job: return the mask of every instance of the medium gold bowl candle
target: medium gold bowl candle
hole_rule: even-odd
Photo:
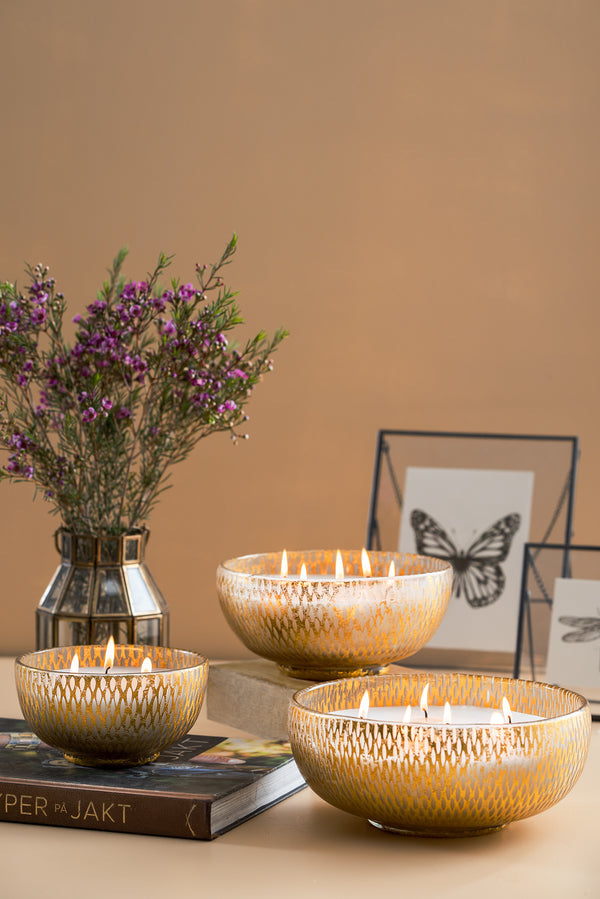
[[[496,831],[509,823],[547,810],[570,791],[581,774],[588,751],[592,719],[586,700],[574,692],[535,682],[467,674],[419,674],[366,677],[325,683],[297,692],[289,709],[289,737],[296,762],[309,787],[333,806],[364,818],[379,828],[404,834],[445,837],[477,835]],[[426,684],[429,704],[442,708],[447,703],[455,713],[456,725],[430,715],[425,724],[419,707]],[[402,723],[402,712],[409,705],[418,717],[418,723]],[[369,710],[359,708],[366,692],[370,698]],[[505,699],[512,711],[502,713]]]
[[[17,659],[15,668],[17,691],[23,715],[32,731],[46,743],[60,750],[69,761],[88,766],[123,766],[140,765],[155,759],[162,750],[176,742],[187,733],[197,719],[205,694],[208,671],[208,659],[196,653],[161,647],[137,645],[116,645],[113,662],[107,667],[104,646],[72,646],[28,653]],[[80,670],[71,670],[76,653]],[[141,669],[145,659],[149,659],[150,671]]]
[[[217,570],[217,588],[222,610],[231,628],[251,651],[278,664],[285,674],[311,680],[320,680],[380,672],[391,663],[402,660],[422,648],[437,629],[447,608],[452,586],[452,566],[447,562],[418,555],[383,552],[317,550],[313,551],[277,552],[235,558],[222,563]]]

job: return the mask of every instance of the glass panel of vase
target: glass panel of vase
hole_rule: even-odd
[[[142,540],[142,536],[125,537],[125,549],[124,560],[127,562],[132,562],[141,561]]]
[[[124,573],[128,588],[131,608],[133,614],[153,613],[160,610],[150,591],[140,568],[136,566],[124,567]]]
[[[92,619],[92,624],[91,643],[105,645],[112,635],[117,644],[127,644],[131,643],[129,631],[129,622],[125,620],[106,620]]]
[[[88,614],[93,570],[94,569],[78,568],[74,568],[59,606],[59,610],[61,614],[66,613],[76,615]]]
[[[135,642],[150,645],[160,645],[160,631],[161,623],[159,618],[146,618],[144,619],[137,619],[135,625]]]
[[[155,602],[155,607],[164,613],[168,613],[168,606],[161,592],[158,588],[150,572],[146,566],[144,566],[144,577]]]
[[[67,618],[59,618],[58,621],[56,645],[62,646],[75,645],[84,645],[88,643],[88,627],[87,620],[79,620]]]
[[[36,638],[38,646],[48,646],[53,644],[53,617],[38,613],[36,617]]]
[[[80,564],[90,564],[95,561],[94,557],[95,539],[92,537],[86,537],[76,536],[72,538],[75,545],[75,549],[73,561]]]
[[[104,564],[109,563],[118,564],[120,560],[120,554],[121,538],[103,538],[99,540],[100,548],[99,552],[100,558],[99,562]]]
[[[61,595],[68,575],[71,569],[65,565],[61,565],[40,602],[40,606],[48,611],[54,611],[57,603]]]
[[[97,590],[94,613],[100,615],[115,615],[128,614],[130,610],[120,568],[97,569]]]
[[[61,541],[62,550],[61,554],[63,559],[70,562],[71,560],[71,536],[69,533],[63,532],[60,537]]]

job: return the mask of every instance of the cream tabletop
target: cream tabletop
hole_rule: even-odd
[[[488,836],[447,840],[431,840],[397,836],[380,832],[363,821],[330,807],[308,788],[211,842],[207,842],[0,822],[0,879],[2,896],[51,899],[125,899],[172,899],[177,896],[313,897],[343,897],[414,896],[471,899],[562,897],[600,897],[600,724],[594,722],[589,757],[582,776],[571,793],[554,808]],[[0,659],[0,717],[21,717],[14,684],[12,659]],[[195,732],[232,734],[232,730],[208,721],[203,713],[195,728]]]

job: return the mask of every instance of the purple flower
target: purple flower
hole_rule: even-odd
[[[228,378],[236,378],[247,379],[249,375],[238,368],[231,370],[228,374]]]
[[[91,406],[84,410],[82,417],[84,422],[93,422],[97,416],[97,411]]]
[[[121,303],[115,305],[115,310],[118,314],[120,318],[123,323],[127,323],[130,318],[129,310],[128,312],[127,308]]]
[[[27,379],[26,375],[22,374],[19,374],[16,379],[19,386],[23,387],[27,385]]]
[[[104,397],[101,402],[102,408],[107,412],[111,410],[113,406],[112,402],[108,397]]]
[[[126,419],[131,418],[131,412],[128,408],[124,407],[120,407],[120,408],[117,412],[117,418],[120,419]]]
[[[41,307],[36,307],[31,314],[31,320],[32,324],[37,325],[42,325],[47,318],[47,314],[45,308]]]
[[[233,411],[237,408],[237,404],[232,400],[226,400],[224,405],[229,411]]]
[[[87,310],[93,315],[94,315],[103,311],[108,307],[106,301],[98,299],[91,304],[87,306]]]
[[[188,283],[180,288],[179,293],[180,298],[185,302],[187,302],[196,296],[196,291],[192,283]]]
[[[45,285],[41,282],[33,282],[28,292],[32,295],[32,302],[37,303],[44,303],[48,298],[48,294],[45,289]]]
[[[172,335],[176,334],[177,330],[175,323],[171,320],[164,322],[163,327],[163,333],[165,334]]]

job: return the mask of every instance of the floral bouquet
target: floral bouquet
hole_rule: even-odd
[[[196,266],[197,285],[173,279],[167,289],[160,288],[158,279],[174,258],[161,254],[153,272],[143,281],[126,281],[120,274],[128,251],[120,250],[95,301],[73,319],[76,329],[72,345],[66,342],[62,327],[66,304],[46,266],[27,267],[30,282],[23,292],[10,283],[0,281],[0,446],[8,452],[7,462],[0,470],[0,478],[33,483],[60,516],[64,527],[81,534],[118,535],[143,526],[166,483],[171,465],[186,458],[199,439],[218,431],[229,431],[235,441],[247,416],[243,410],[255,385],[272,366],[270,356],[287,333],[279,329],[271,340],[261,331],[240,350],[228,344],[227,333],[242,322],[235,300],[236,294],[224,286],[220,271],[230,262],[236,248],[235,234],[217,264]]]

